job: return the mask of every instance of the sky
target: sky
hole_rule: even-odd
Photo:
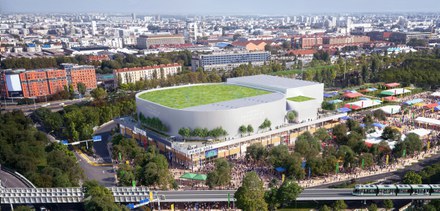
[[[154,14],[183,15],[290,15],[314,13],[326,13],[383,12],[440,12],[440,0],[0,0],[0,13],[6,13],[15,12],[38,13],[92,12],[119,13]]]

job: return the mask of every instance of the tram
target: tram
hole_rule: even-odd
[[[399,184],[395,185],[389,184],[384,185],[356,185],[353,190],[352,195],[357,196],[386,196],[417,195],[440,195],[440,184]]]

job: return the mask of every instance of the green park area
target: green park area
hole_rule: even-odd
[[[146,100],[168,107],[177,109],[181,109],[196,106],[209,104],[226,101],[248,97],[251,97],[271,93],[263,90],[256,89],[233,85],[216,84],[214,85],[206,85],[192,86],[177,88],[167,89],[149,92],[141,94],[139,97]]]
[[[314,100],[314,98],[306,97],[307,96],[303,96],[299,95],[301,96],[297,96],[289,98],[286,100],[297,102],[303,102],[311,100]]]

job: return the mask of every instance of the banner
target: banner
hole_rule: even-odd
[[[427,150],[431,149],[430,148],[430,140],[428,140],[427,145]]]
[[[174,204],[171,204],[171,211],[174,211]]]
[[[362,158],[361,168],[363,169],[365,164],[365,160],[363,159]]]
[[[406,149],[403,149],[402,156],[402,157],[406,157]]]
[[[228,209],[230,206],[230,193],[228,193]]]
[[[386,158],[386,165],[388,165],[389,161],[389,155],[387,153]]]
[[[151,203],[153,200],[153,192],[151,191],[149,193],[149,197]]]
[[[285,174],[282,174],[282,182],[284,182],[285,178]]]
[[[119,161],[123,160],[122,159],[122,155],[120,151],[118,154]]]
[[[134,180],[132,180],[132,186],[135,187],[136,187],[136,181]]]
[[[336,163],[336,170],[335,171],[337,175],[339,172],[339,163]]]

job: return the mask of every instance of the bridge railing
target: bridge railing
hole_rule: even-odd
[[[36,186],[30,181],[25,177],[19,173],[11,169],[7,168],[3,166],[0,166],[0,169],[3,171],[8,173],[12,175],[25,184],[27,187],[32,188],[36,188]]]

